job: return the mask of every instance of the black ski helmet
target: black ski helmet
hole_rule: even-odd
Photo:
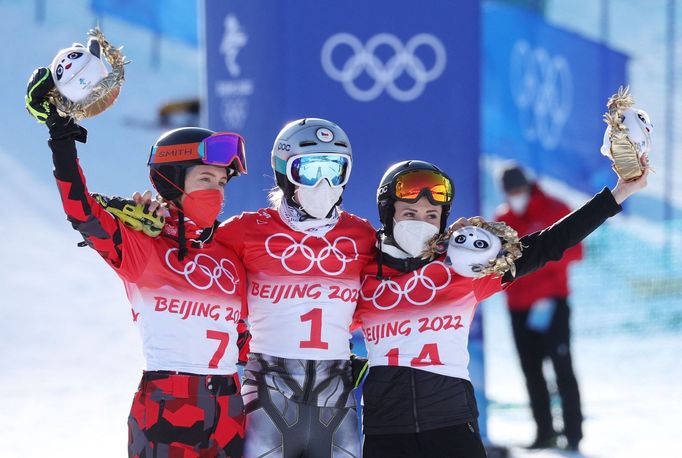
[[[157,192],[166,200],[171,201],[178,199],[182,194],[181,189],[184,189],[184,185],[187,169],[195,165],[202,165],[203,163],[200,159],[182,160],[170,162],[156,163],[151,163],[154,147],[161,146],[171,146],[198,143],[216,133],[208,129],[197,127],[183,127],[168,131],[162,134],[152,146],[148,163],[150,170],[150,179]],[[235,165],[226,166],[228,173],[228,180],[233,176],[239,174],[239,171]]]
[[[437,172],[444,177],[449,180],[452,185],[453,199],[455,192],[454,184],[451,179],[445,172],[435,165],[426,161],[416,160],[409,160],[399,162],[390,166],[383,176],[377,191],[377,202],[382,230],[385,235],[392,236],[393,222],[395,211],[394,204],[396,200],[395,195],[395,183],[398,176],[408,172],[420,170],[429,170]],[[444,233],[452,203],[442,204],[442,212],[440,226],[440,232]]]

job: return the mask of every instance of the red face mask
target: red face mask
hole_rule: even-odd
[[[183,204],[183,210],[186,216],[200,227],[203,228],[211,227],[222,209],[223,201],[223,196],[220,190],[214,189],[196,190],[186,194]]]

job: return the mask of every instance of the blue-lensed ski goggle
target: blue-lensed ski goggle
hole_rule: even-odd
[[[295,155],[286,160],[276,158],[276,169],[279,173],[286,174],[290,182],[302,187],[315,187],[321,180],[326,179],[332,187],[344,186],[348,181],[351,170],[351,162],[350,157],[344,154],[332,153],[320,153],[314,154]]]

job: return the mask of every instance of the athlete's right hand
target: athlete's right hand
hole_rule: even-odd
[[[161,234],[165,221],[164,215],[165,209],[160,203],[155,201],[151,204],[147,205],[139,202],[140,198],[131,200],[118,197],[109,197],[93,193],[92,196],[104,209],[113,215],[128,227],[135,230],[140,231],[151,237],[156,237]]]

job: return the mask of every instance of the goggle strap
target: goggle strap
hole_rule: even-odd
[[[190,143],[188,144],[169,145],[161,146],[154,146],[152,149],[152,157],[151,157],[148,165],[172,162],[180,162],[200,159],[199,148],[200,143]],[[159,159],[159,153],[162,152],[167,153],[163,158]]]
[[[157,169],[154,168],[150,169],[154,172],[159,176],[168,182],[170,185],[183,194],[187,195],[187,193],[182,189],[174,183]]]
[[[287,174],[287,166],[288,160],[282,159],[278,157],[275,157],[275,171],[285,175]]]

